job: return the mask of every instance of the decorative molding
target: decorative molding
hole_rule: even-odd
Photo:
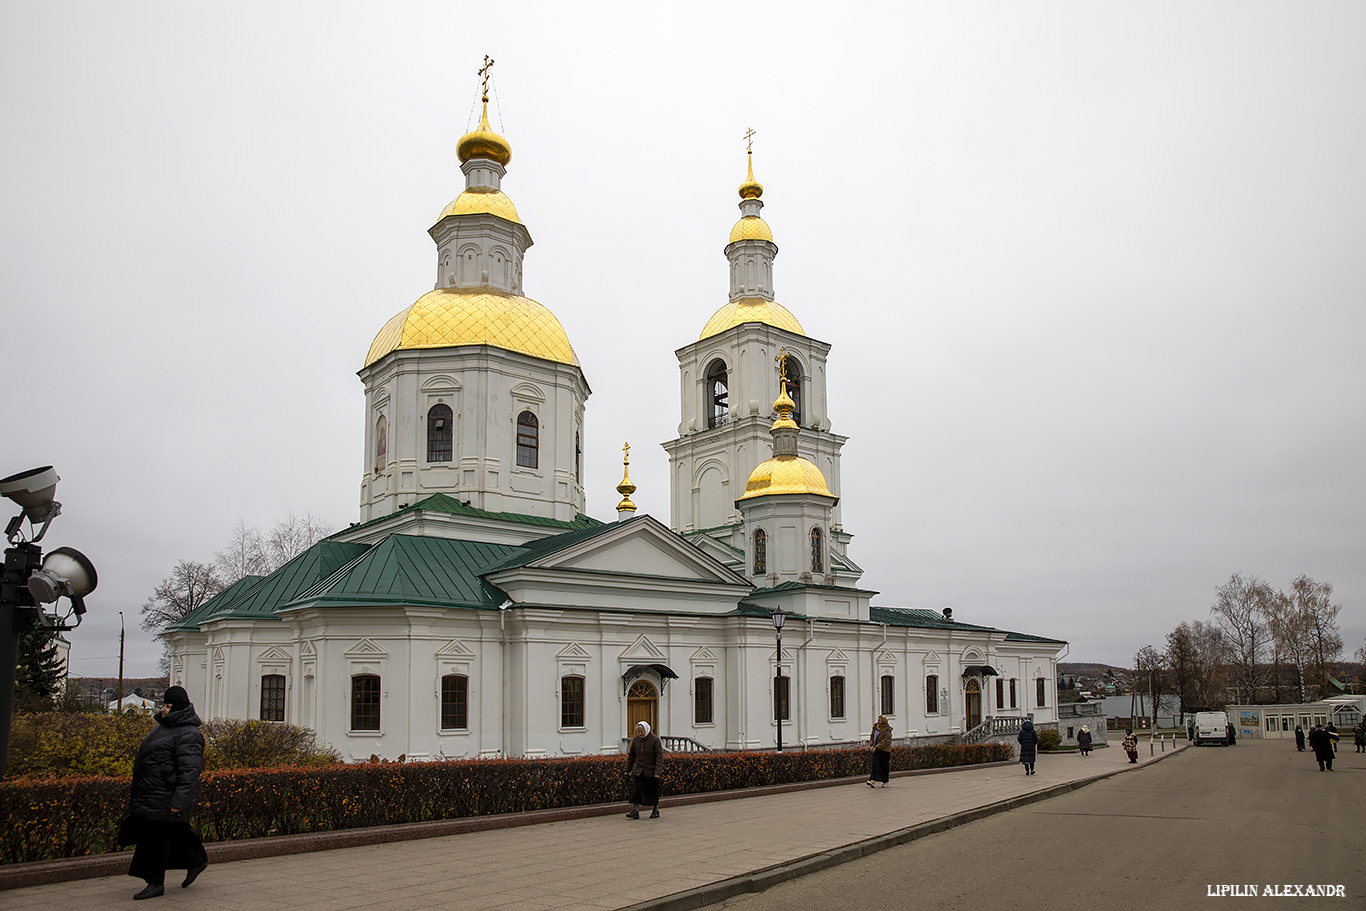
[[[459,392],[462,387],[458,380],[448,374],[438,374],[424,381],[421,387],[421,391],[430,393],[441,392]]]
[[[706,646],[702,646],[696,650],[690,658],[691,662],[714,661],[719,660],[714,652]]]
[[[877,660],[879,664],[897,664],[897,656],[888,650],[884,650],[878,655]]]
[[[363,638],[344,653],[344,657],[351,658],[370,658],[387,657],[387,652],[368,638]]]
[[[439,657],[448,657],[471,658],[475,657],[475,653],[470,649],[460,640],[456,639],[452,639],[442,646],[436,653]]]
[[[272,645],[263,651],[258,657],[258,661],[263,662],[288,661],[292,661],[292,656],[283,648],[278,645]]]
[[[641,635],[632,645],[620,653],[619,657],[623,659],[647,658],[656,659],[665,659],[665,654],[652,643],[645,635]]]
[[[834,648],[829,654],[826,659],[827,663],[848,663],[850,659],[844,651],[838,648]]]
[[[590,660],[591,654],[576,642],[570,642],[555,656],[560,660]]]
[[[937,651],[931,650],[924,656],[923,661],[926,662],[938,662],[942,660],[941,657]]]
[[[304,640],[300,646],[300,656],[315,656],[317,652],[314,643],[310,640]]]
[[[545,402],[546,398],[543,392],[536,386],[530,383],[523,382],[511,388],[510,393],[514,400],[521,401],[541,403]]]

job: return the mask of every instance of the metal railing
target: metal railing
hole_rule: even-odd
[[[674,753],[702,753],[711,751],[699,742],[688,737],[668,736],[661,736],[660,740],[665,750]]]

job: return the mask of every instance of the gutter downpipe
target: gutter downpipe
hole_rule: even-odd
[[[501,673],[502,681],[500,750],[504,759],[509,758],[508,743],[508,691],[509,687],[507,638],[505,626],[506,611],[513,603],[509,598],[499,605],[501,653]]]
[[[807,692],[804,688],[804,679],[807,671],[808,657],[805,650],[815,639],[813,618],[807,617],[808,630],[806,640],[798,646],[798,651],[803,659],[802,678],[799,682],[802,687],[801,691],[802,697],[798,704],[798,718],[797,733],[802,746],[802,751],[806,751],[806,739],[804,735],[806,728],[805,720],[807,713],[805,696]]]

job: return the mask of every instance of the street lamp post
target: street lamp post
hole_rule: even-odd
[[[781,634],[785,619],[785,614],[780,606],[772,613],[772,622],[775,630],[776,646],[776,673],[774,681],[774,706],[777,736],[777,751],[782,752],[782,728],[784,700],[782,690],[781,653]]]

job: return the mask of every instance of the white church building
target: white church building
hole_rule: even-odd
[[[585,407],[591,391],[568,336],[550,309],[523,295],[523,258],[533,240],[501,186],[512,153],[508,142],[489,127],[486,92],[482,121],[456,147],[466,185],[429,231],[437,247],[436,287],[383,323],[359,372],[365,395],[365,446],[359,522],[319,543],[267,577],[244,577],[163,633],[171,649],[171,682],[185,687],[204,718],[256,718],[304,725],[352,759],[584,755],[621,751],[637,720],[647,720],[675,749],[756,750],[861,740],[879,713],[887,715],[900,739],[979,734],[990,717],[1056,722],[1055,666],[1063,641],[960,622],[950,613],[875,605],[851,556],[840,510],[840,453],[846,437],[833,433],[826,383],[829,344],[811,337],[774,295],[775,246],[752,167],[739,189],[741,214],[724,249],[730,271],[730,298],[706,320],[698,338],[677,349],[682,391],[679,437],[664,444],[670,460],[671,512],[668,524],[635,512],[628,473],[613,522],[587,517],[582,464]],[[775,613],[784,623],[781,653],[775,646]]]

